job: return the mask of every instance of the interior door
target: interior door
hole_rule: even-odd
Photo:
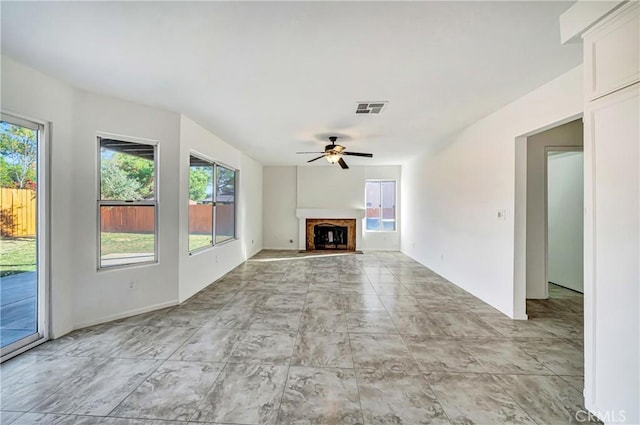
[[[547,151],[546,178],[547,190],[547,280],[552,283],[583,293],[584,269],[583,255],[584,247],[583,241],[584,227],[584,155],[581,149],[570,148],[559,150],[550,147]]]

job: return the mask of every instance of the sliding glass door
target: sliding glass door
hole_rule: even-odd
[[[45,328],[46,310],[46,286],[44,230],[45,219],[44,196],[45,181],[44,164],[44,128],[42,124],[2,113],[0,123],[0,291],[0,354],[3,359],[13,352],[46,336]]]

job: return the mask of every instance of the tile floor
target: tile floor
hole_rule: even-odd
[[[582,408],[583,365],[582,296],[554,287],[551,300],[528,302],[529,322],[514,321],[400,253],[372,253],[314,257],[279,251],[264,251],[181,305],[78,331],[37,348],[1,365],[1,424],[59,424],[154,425],[214,423],[227,424],[564,424],[576,422],[574,414]]]

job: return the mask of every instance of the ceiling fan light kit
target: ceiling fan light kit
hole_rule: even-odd
[[[352,152],[348,152],[344,146],[340,145],[336,145],[337,136],[333,136],[329,137],[331,144],[325,146],[325,152],[297,152],[297,154],[321,153],[323,154],[306,162],[313,162],[324,157],[329,163],[333,164],[337,163],[343,169],[347,169],[349,168],[343,158],[343,155],[347,155],[365,157],[372,158],[374,154],[368,153]]]
[[[325,156],[328,162],[333,164],[339,161],[342,157],[342,156],[340,153],[334,152]]]

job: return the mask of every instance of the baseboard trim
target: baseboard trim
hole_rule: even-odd
[[[471,294],[471,295],[489,305],[513,320],[527,320],[527,315],[525,314],[522,316],[512,317],[511,312],[508,313],[487,301],[487,300],[482,298],[477,294],[475,294],[467,289],[461,286],[455,282],[449,279],[444,275],[433,269],[414,257],[414,256],[410,254],[405,251],[401,250],[400,252],[408,257],[438,274],[448,280],[453,284]]]
[[[80,322],[74,325],[74,330],[81,329],[87,327],[125,318],[152,311],[168,307],[174,306],[179,304],[178,299],[169,301],[122,312],[88,321]]]

